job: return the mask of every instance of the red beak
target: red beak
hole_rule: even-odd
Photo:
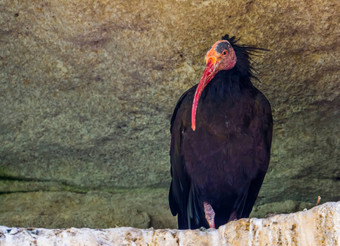
[[[196,128],[196,113],[199,99],[204,89],[209,82],[210,82],[217,72],[217,65],[214,58],[213,57],[209,58],[209,59],[205,69],[203,75],[200,80],[195,93],[192,107],[191,122],[191,127],[194,132]]]

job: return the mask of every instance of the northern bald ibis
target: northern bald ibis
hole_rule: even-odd
[[[227,35],[215,43],[205,56],[206,67],[198,84],[185,92],[178,101],[171,119],[171,147],[170,151],[172,179],[169,194],[169,203],[172,214],[178,216],[178,229],[216,228],[232,220],[248,217],[257,197],[269,164],[273,123],[270,103],[262,93],[252,84],[251,79],[255,77],[249,61],[251,55],[260,49],[253,46],[238,45],[235,36],[231,38]]]

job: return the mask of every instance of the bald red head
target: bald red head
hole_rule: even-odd
[[[205,59],[206,63],[206,67],[197,87],[194,97],[192,108],[191,123],[192,130],[195,131],[196,127],[196,113],[199,99],[203,91],[207,84],[211,81],[218,71],[232,69],[235,65],[237,61],[235,51],[227,40],[221,40],[217,41],[207,53]]]

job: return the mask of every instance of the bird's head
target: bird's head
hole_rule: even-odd
[[[207,53],[205,57],[206,67],[197,87],[194,97],[192,108],[191,123],[192,121],[192,129],[194,132],[196,127],[195,123],[196,117],[196,112],[198,104],[199,99],[203,91],[206,86],[214,77],[219,71],[224,70],[228,70],[233,69],[237,61],[236,55],[234,50],[229,41],[225,40],[220,40],[215,43]]]

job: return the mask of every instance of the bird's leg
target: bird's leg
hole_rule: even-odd
[[[215,228],[215,224],[214,220],[215,216],[215,213],[212,207],[209,203],[205,202],[203,202],[204,207],[205,217],[208,223],[210,228]]]

